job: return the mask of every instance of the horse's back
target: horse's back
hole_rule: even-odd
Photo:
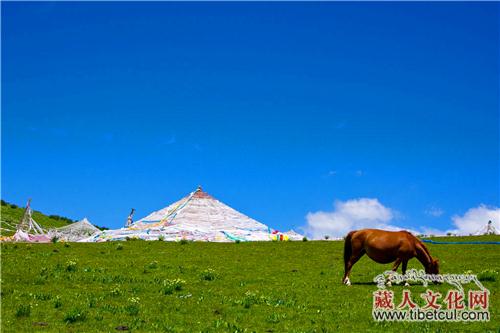
[[[352,234],[351,238],[362,239],[366,239],[371,238],[369,239],[386,238],[404,238],[411,234],[408,232],[403,230],[401,231],[389,231],[378,229],[361,229],[355,231]]]
[[[355,232],[352,236],[352,242],[362,247],[369,257],[379,262],[391,262],[401,255],[410,256],[414,251],[416,238],[410,233],[406,231],[388,231],[377,229],[363,229]]]

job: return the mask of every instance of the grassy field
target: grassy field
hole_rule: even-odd
[[[115,332],[119,329],[141,332],[332,332],[340,331],[353,332],[369,331],[392,332],[445,332],[449,331],[498,332],[500,325],[500,280],[482,282],[491,291],[490,304],[491,322],[481,323],[376,323],[371,318],[372,293],[377,287],[371,282],[374,276],[386,270],[390,266],[376,264],[365,257],[354,266],[351,278],[354,286],[348,287],[340,283],[343,271],[342,251],[344,242],[222,243],[178,243],[131,241],[97,244],[2,244],[1,309],[1,332],[43,331],[48,332]],[[463,273],[469,270],[477,274],[487,269],[500,270],[500,254],[498,245],[429,245],[431,253],[440,259],[442,273]],[[413,295],[417,295],[425,291],[424,286],[410,286]],[[478,240],[500,240],[498,236],[460,238]],[[439,285],[430,288],[445,293],[449,286]],[[403,286],[393,286],[393,290],[399,298]],[[411,260],[409,267],[421,268],[417,260]]]

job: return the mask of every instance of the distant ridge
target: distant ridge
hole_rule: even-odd
[[[0,217],[0,234],[3,236],[11,236],[16,232],[16,227],[20,221],[24,213],[25,208],[2,200],[1,202]],[[70,225],[75,221],[66,217],[63,217],[55,215],[47,215],[38,211],[33,211],[33,217],[42,228],[46,229],[57,228]]]

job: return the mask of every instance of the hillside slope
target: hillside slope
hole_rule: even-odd
[[[14,234],[16,227],[24,213],[25,207],[19,207],[13,204],[8,203],[2,200],[1,202],[0,219],[0,232],[2,236],[9,236]],[[33,218],[41,227],[46,229],[60,227],[70,224],[74,222],[73,220],[55,215],[48,216],[38,211],[33,211]]]

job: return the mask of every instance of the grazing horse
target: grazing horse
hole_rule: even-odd
[[[349,275],[353,265],[366,253],[373,261],[383,264],[394,262],[392,270],[396,271],[401,263],[403,276],[406,272],[408,261],[415,256],[423,265],[427,274],[439,274],[439,263],[437,259],[433,259],[425,245],[420,240],[410,233],[406,231],[400,231],[394,232],[375,229],[361,229],[363,230],[352,231],[345,237],[344,252],[345,273],[342,282],[347,285],[350,285]]]

